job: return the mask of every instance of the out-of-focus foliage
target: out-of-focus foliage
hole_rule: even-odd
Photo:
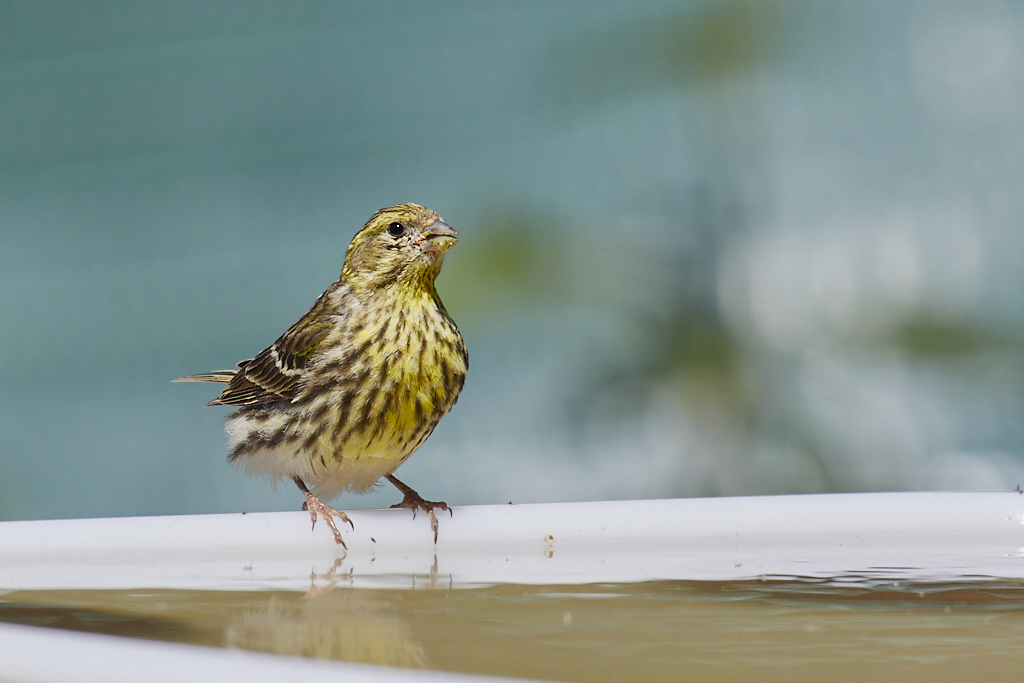
[[[629,18],[598,30],[572,34],[553,48],[548,66],[540,75],[543,90],[567,107],[591,106],[608,101],[619,101],[670,88],[706,85],[716,87],[734,79],[746,80],[770,68],[783,44],[787,5],[776,0],[761,2],[729,0],[724,2],[688,4],[664,8],[655,16]]]
[[[459,314],[459,318],[481,326],[523,323],[529,316],[530,307],[538,305],[566,304],[572,277],[564,267],[569,256],[566,230],[561,230],[541,213],[527,214],[528,207],[510,207],[490,206],[471,222],[472,234],[465,236],[459,246],[459,257],[449,259],[439,284],[444,290],[446,305]],[[476,239],[477,231],[485,238]]]

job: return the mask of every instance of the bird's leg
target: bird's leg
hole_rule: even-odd
[[[431,527],[434,533],[434,542],[437,543],[438,531],[438,522],[434,510],[436,507],[447,511],[452,514],[451,508],[444,502],[425,501],[419,494],[399,480],[390,473],[385,477],[402,492],[404,497],[402,502],[392,506],[392,508],[410,508],[413,512],[414,519],[417,509],[422,509],[427,513],[431,523]]]
[[[318,513],[323,515],[326,521],[333,533],[336,543],[340,544],[347,549],[342,537],[335,524],[333,517],[335,516],[350,524],[350,526],[354,531],[354,525],[346,514],[342,511],[337,510],[325,504],[312,494],[300,477],[292,477],[295,483],[305,496],[306,500],[301,509],[309,511],[314,529],[318,518]]]

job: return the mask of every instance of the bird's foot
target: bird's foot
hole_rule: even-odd
[[[347,551],[347,546],[344,542],[340,533],[334,521],[333,517],[338,517],[344,523],[348,523],[354,531],[354,525],[345,512],[333,508],[327,505],[309,491],[301,481],[296,478],[296,482],[305,495],[306,500],[301,509],[309,511],[314,529],[318,519],[318,515],[322,515],[333,533],[334,537],[336,543],[342,545]]]
[[[392,475],[387,475],[387,479],[393,483],[403,494],[403,501],[390,507],[395,508],[408,508],[412,510],[414,520],[417,510],[422,510],[428,514],[436,545],[438,535],[438,520],[433,510],[438,508],[447,511],[452,515],[452,510],[445,502],[433,501],[427,501],[411,488],[398,480]]]
[[[345,512],[333,508],[325,504],[316,497],[310,493],[306,495],[306,501],[302,508],[309,511],[314,529],[318,518],[318,514],[322,515],[333,533],[336,543],[340,544],[347,549],[345,544],[333,518],[338,517],[344,523],[348,523],[353,530],[355,526]]]
[[[410,508],[413,512],[413,518],[415,518],[417,510],[422,510],[427,513],[434,536],[434,542],[437,543],[439,524],[434,509],[439,508],[452,514],[451,508],[446,503],[438,501],[427,501],[414,491],[406,494],[401,502],[390,507],[393,508]]]

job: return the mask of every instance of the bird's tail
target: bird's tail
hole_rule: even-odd
[[[172,380],[172,382],[218,382],[225,383],[230,382],[238,370],[222,370],[188,376]]]

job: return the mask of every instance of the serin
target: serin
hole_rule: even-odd
[[[239,464],[247,473],[263,475],[273,482],[290,477],[304,494],[313,525],[322,514],[339,544],[345,545],[333,516],[354,527],[346,514],[323,503],[344,491],[365,492],[383,476],[403,493],[403,501],[394,506],[427,512],[436,542],[438,525],[434,509],[452,510],[443,502],[427,501],[392,474],[423,443],[456,402],[468,371],[468,355],[461,335],[434,288],[446,252],[457,242],[457,233],[434,212],[416,204],[402,204],[381,209],[357,232],[348,248],[340,278],[321,295],[311,309],[268,348],[251,359],[238,363],[238,368],[183,377],[175,381],[227,382],[220,396],[206,405],[240,406],[226,418],[230,461]]]

